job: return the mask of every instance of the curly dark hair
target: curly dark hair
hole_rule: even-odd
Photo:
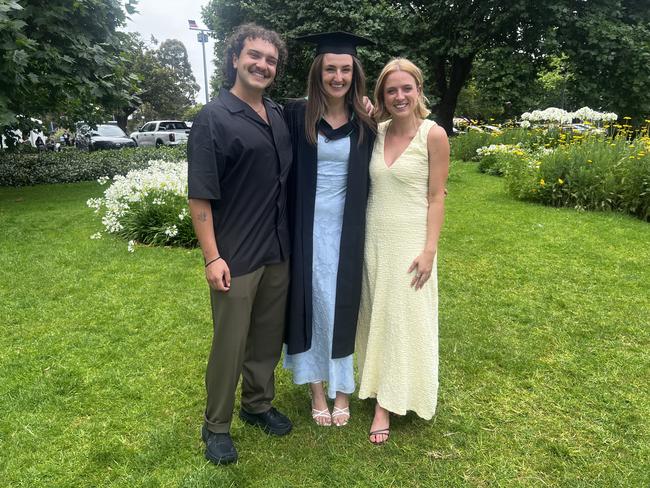
[[[277,32],[265,28],[253,23],[247,23],[238,26],[225,42],[226,47],[224,53],[222,68],[223,80],[223,84],[224,88],[231,88],[235,83],[237,72],[233,65],[233,55],[239,57],[244,46],[246,39],[261,39],[275,46],[278,51],[278,63],[276,69],[276,80],[282,72],[288,54],[285,43]]]

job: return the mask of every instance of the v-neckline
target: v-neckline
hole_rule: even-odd
[[[423,119],[417,128],[416,132],[407,145],[397,157],[393,161],[389,166],[386,162],[385,153],[386,138],[390,125],[387,126],[384,135],[382,149],[382,159],[385,169],[391,169],[397,162],[406,152],[410,147],[413,142],[418,135],[424,121]]]

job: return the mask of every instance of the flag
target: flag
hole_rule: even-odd
[[[191,29],[199,29],[197,24],[195,20],[188,20],[190,30]]]

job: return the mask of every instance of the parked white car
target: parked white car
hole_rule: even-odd
[[[137,131],[130,134],[131,139],[139,146],[154,146],[159,147],[163,145],[178,145],[186,142],[189,135],[190,129],[183,121],[165,120],[160,121],[152,121],[145,124]]]

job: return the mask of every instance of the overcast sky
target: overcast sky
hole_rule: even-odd
[[[185,45],[196,81],[200,86],[200,90],[197,96],[197,102],[205,103],[205,88],[201,45],[197,40],[197,31],[189,30],[188,19],[195,20],[200,28],[206,27],[201,18],[201,7],[206,4],[209,0],[138,0],[138,13],[131,16],[131,20],[127,22],[126,30],[130,32],[139,32],[147,43],[152,35],[160,42],[169,39],[178,39]],[[210,38],[209,42],[205,44],[208,84],[214,70],[213,59],[213,53],[214,41]]]

